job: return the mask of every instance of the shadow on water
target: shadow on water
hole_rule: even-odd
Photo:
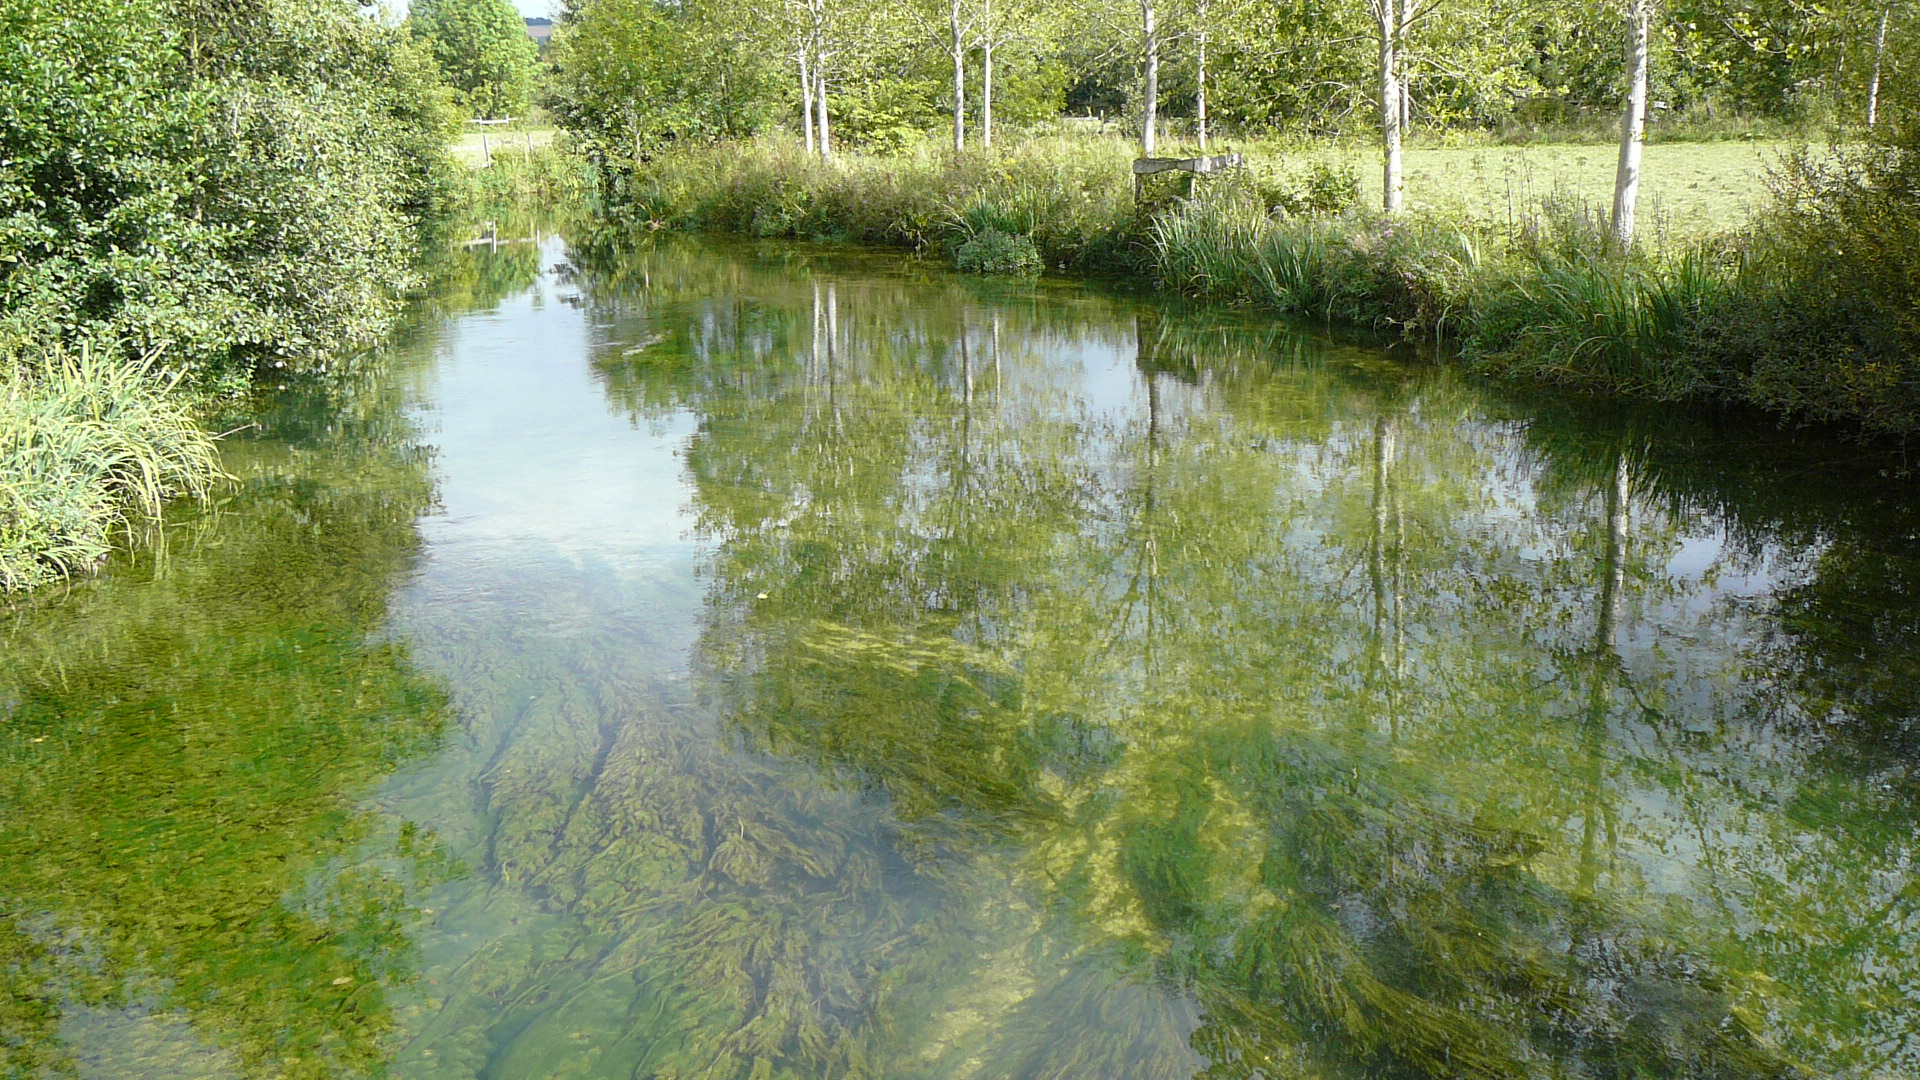
[[[796,246],[465,247],[438,271],[448,318],[384,375],[236,448],[240,493],[163,567],[128,566],[67,598],[14,613],[0,676],[0,904],[8,929],[0,1061],[20,1075],[152,1075],[100,1045],[221,1075],[802,1078],[1352,1077],[1892,1078],[1920,1069],[1913,757],[1916,521],[1910,480],[1860,453],[1740,424],[1517,397],[1302,329],[1042,284],[968,281],[898,260]]]

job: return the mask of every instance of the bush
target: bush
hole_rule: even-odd
[[[990,227],[959,246],[956,252],[957,266],[962,272],[1010,275],[1036,275],[1044,268],[1039,253],[1030,237],[1010,234]]]
[[[1920,432],[1920,124],[1909,122],[1880,144],[1837,151],[1818,157],[1804,152],[1788,161],[1774,179],[1774,203],[1756,219],[1744,246],[1740,286],[1711,342],[1744,384],[1746,397],[1763,407],[1828,420],[1861,420],[1871,429]]]
[[[414,225],[449,191],[444,148],[450,118],[430,60],[396,31],[382,27],[343,0],[254,0],[245,18],[231,18],[214,7],[157,0],[74,0],[58,5],[0,0],[0,161],[0,357],[36,355],[58,346],[80,346],[132,358],[164,349],[169,362],[205,379],[240,378],[263,363],[314,366],[384,333],[397,311],[397,294],[410,283]]]
[[[15,374],[0,390],[0,592],[22,590],[83,571],[106,557],[115,528],[158,516],[166,499],[178,495],[206,496],[221,475],[212,441],[182,408],[174,388],[180,376],[156,377],[151,360],[130,365],[89,350],[71,356],[57,352]]]

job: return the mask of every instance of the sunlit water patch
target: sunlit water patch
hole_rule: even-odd
[[[546,242],[462,254],[442,276],[437,314],[358,380],[290,394],[228,453],[241,483],[218,512],[179,521],[166,552],[8,613],[0,671],[0,1076],[489,1078],[1906,1077],[1920,1070],[1915,848],[1920,549],[1910,479],[1858,450],[1718,421],[1505,398],[1454,373],[1292,328],[1042,285],[981,284],[848,253],[671,243],[618,253]]]

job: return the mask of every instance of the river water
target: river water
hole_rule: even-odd
[[[895,259],[816,249],[667,242],[613,252],[550,239],[454,255],[415,327],[354,375],[288,386],[226,450],[236,482],[211,511],[180,511],[152,547],[69,589],[0,610],[0,1076],[391,1078],[1719,1078],[1920,1076],[1920,774],[1920,501],[1899,459],[1743,420],[1513,396],[1453,372],[1300,327],[1045,284],[968,281]]]

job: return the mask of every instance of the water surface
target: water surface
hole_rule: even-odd
[[[239,482],[218,508],[172,521],[160,550],[4,612],[0,634],[0,1076],[536,1078],[1909,1077],[1920,1073],[1920,887],[1914,884],[1920,705],[1920,511],[1900,460],[1740,421],[1507,397],[1454,373],[1300,328],[1045,285],[990,284],[846,252],[670,243],[612,252],[549,240],[459,254],[419,326],[354,378],[288,389],[227,454]]]

